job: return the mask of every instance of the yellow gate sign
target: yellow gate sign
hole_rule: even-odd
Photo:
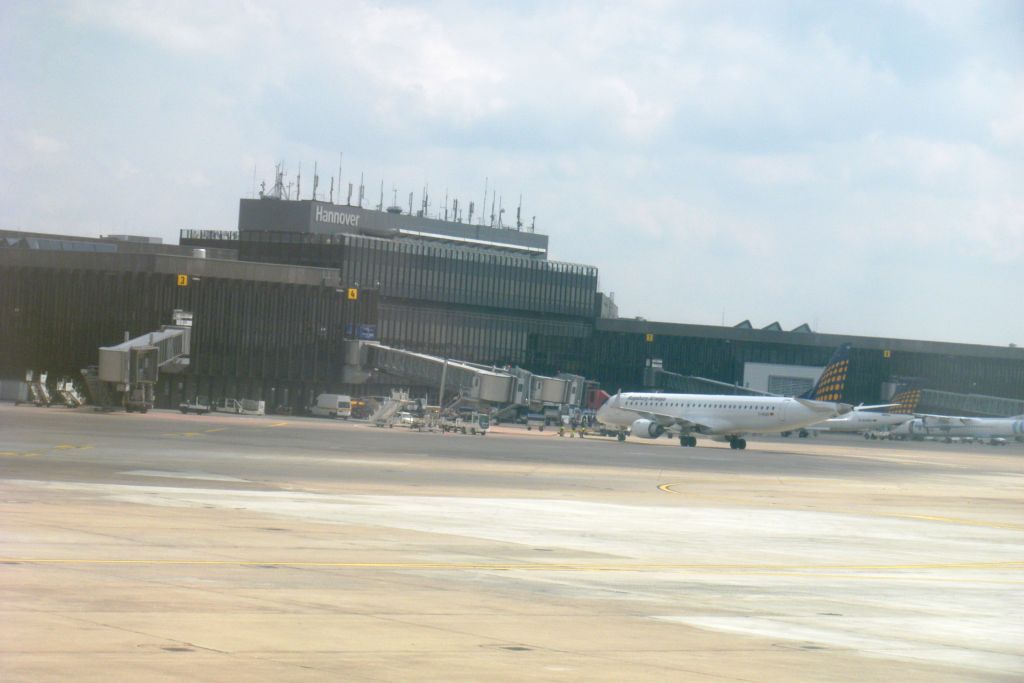
[[[177,286],[184,287],[188,286],[188,274],[177,274]]]
[[[646,333],[645,338],[646,342],[653,342],[654,340],[654,334],[650,333]]]
[[[358,300],[358,290],[355,288],[347,288],[347,300]]]

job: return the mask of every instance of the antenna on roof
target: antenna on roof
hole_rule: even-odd
[[[364,196],[365,192],[365,188],[363,178],[364,180],[363,172],[361,172],[360,177],[359,198],[359,202],[358,204],[361,209],[363,205]]]
[[[350,181],[348,184],[348,189],[346,203],[347,206],[351,206],[351,201],[353,190],[353,185]],[[339,194],[340,196],[340,191]]]
[[[380,199],[377,208],[378,211],[383,211],[384,205],[384,181],[382,178],[380,186]]]
[[[334,204],[334,179],[335,178],[331,177],[330,186],[330,198],[329,200],[331,204]],[[340,183],[339,185],[339,195],[340,193]]]
[[[317,169],[317,162],[314,162],[314,172],[313,185],[312,198],[315,202],[317,198],[317,194],[319,179]]]
[[[296,200],[301,200],[301,163],[300,161],[298,168],[296,183]]]
[[[496,197],[495,198],[496,192],[492,192],[492,201],[490,217],[490,227],[494,227],[496,219],[495,211]]]
[[[485,176],[485,189],[482,207],[483,207],[483,211],[486,211],[486,206],[488,187],[488,182],[489,178]],[[483,219],[483,215],[481,215],[481,219]]]
[[[453,200],[453,220],[456,222],[460,222],[459,213],[458,202],[457,198]]]
[[[468,223],[471,224],[473,223],[473,217],[475,206],[474,202],[470,200],[469,209]]]
[[[409,215],[412,215],[413,211],[413,193],[411,190],[409,193]]]
[[[503,228],[502,221],[502,215],[505,210],[502,206],[503,197],[499,197],[499,201],[498,206],[499,206],[498,215],[498,227],[499,229]]]
[[[521,193],[519,199],[519,204],[517,208],[516,215],[516,229],[520,232],[523,226],[521,219],[522,195]]]
[[[445,192],[444,215],[444,220],[448,222],[448,192],[447,187]]]
[[[340,202],[341,193],[342,173],[342,165],[343,153],[339,152],[339,167],[337,179],[338,179],[338,192],[339,204]]]

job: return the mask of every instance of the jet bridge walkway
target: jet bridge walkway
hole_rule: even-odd
[[[351,341],[346,353],[346,375],[351,382],[366,381],[373,371],[382,372],[427,386],[443,387],[445,396],[460,395],[464,400],[484,404],[529,406],[533,404],[551,404],[579,406],[584,396],[584,378],[576,375],[563,374],[557,377],[544,377],[519,368],[497,368],[390,347],[377,342]]]
[[[145,412],[153,406],[153,387],[160,373],[180,373],[189,366],[192,315],[187,312],[176,310],[174,314],[175,325],[162,326],[159,330],[126,340],[118,345],[99,348],[99,362],[94,381],[90,381],[90,373],[82,371],[96,404],[106,406],[110,399],[100,387],[96,386],[97,382],[113,385],[119,391],[125,392],[125,405],[127,410]]]

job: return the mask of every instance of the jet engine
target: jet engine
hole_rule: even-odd
[[[665,428],[653,420],[645,419],[638,419],[631,425],[631,433],[636,436],[644,438],[656,438],[665,433]]]

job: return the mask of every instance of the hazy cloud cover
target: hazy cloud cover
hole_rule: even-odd
[[[1024,5],[1018,2],[557,2],[135,2],[131,1],[0,4],[0,147],[0,227],[69,234],[149,233],[176,243],[179,228],[235,228],[238,198],[253,192],[253,169],[270,184],[274,163],[284,159],[293,178],[301,162],[305,197],[318,161],[324,195],[344,151],[343,181],[355,183],[364,172],[369,206],[377,203],[383,179],[388,203],[396,186],[400,205],[428,183],[435,210],[447,192],[464,206],[482,201],[485,177],[502,197],[508,222],[522,193],[525,218],[551,237],[551,258],[597,265],[603,290],[614,291],[622,314],[672,322],[810,325],[821,332],[1024,345]]]

